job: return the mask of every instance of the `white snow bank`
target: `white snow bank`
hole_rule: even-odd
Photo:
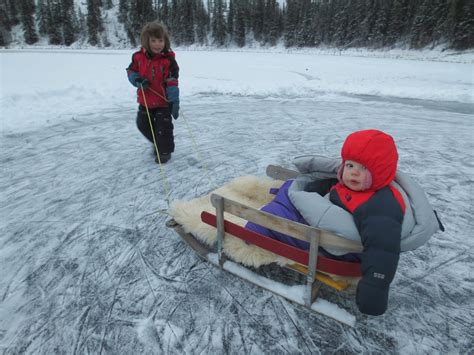
[[[304,305],[305,285],[301,285],[289,286],[261,276],[256,274],[248,269],[230,261],[225,261],[222,268],[248,281],[296,303]],[[350,326],[355,326],[355,316],[334,304],[323,299],[317,298],[311,306],[311,309],[319,313],[330,317]],[[219,265],[217,254],[211,253],[208,256],[209,261],[216,265]]]
[[[472,66],[467,63],[455,63],[400,59],[332,55],[274,52],[191,51],[177,50],[177,59],[181,69],[180,80],[182,106],[201,98],[219,95],[274,97],[289,99],[308,98],[326,101],[341,100],[340,95],[373,95],[415,99],[472,103]],[[125,70],[131,59],[132,50],[74,50],[70,49],[54,50],[0,50],[1,78],[0,103],[2,112],[1,125],[3,132],[14,132],[32,129],[44,125],[53,124],[62,119],[76,119],[81,116],[104,110],[109,112],[129,110],[132,117],[136,108],[136,90],[128,83]]]

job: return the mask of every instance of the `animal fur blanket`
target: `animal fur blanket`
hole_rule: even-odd
[[[212,247],[216,244],[217,238],[217,234],[216,229],[202,222],[200,217],[202,210],[215,214],[215,208],[211,205],[210,194],[188,201],[176,201],[172,202],[169,212],[173,219],[183,227],[186,233],[190,233],[207,246]],[[244,176],[235,179],[212,192],[257,209],[270,202],[275,196],[269,193],[270,188],[279,188],[284,181],[274,180],[266,177]],[[272,263],[276,263],[282,266],[294,263],[287,259],[253,245],[250,245],[239,239],[228,234],[225,235],[223,247],[223,252],[233,260],[247,266],[256,267]],[[225,219],[242,226],[245,226],[246,221],[238,217],[225,213]]]

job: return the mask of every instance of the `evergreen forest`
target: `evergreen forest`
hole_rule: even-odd
[[[457,50],[474,48],[474,0],[289,0],[285,1],[269,0],[0,0],[0,46],[9,46],[12,42],[14,33],[22,33],[22,42],[29,45],[37,43],[42,39],[53,45],[70,46],[75,43],[101,47],[119,45],[123,47],[135,47],[139,44],[140,30],[145,22],[157,20],[166,24],[172,37],[172,45],[197,45],[221,47],[270,46],[282,44],[286,47],[315,47],[322,46],[342,48],[359,47],[371,48],[396,47],[420,49],[440,46]]]

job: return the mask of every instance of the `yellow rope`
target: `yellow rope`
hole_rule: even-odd
[[[140,85],[146,110],[153,139],[153,141],[158,161],[159,162],[161,179],[163,184],[163,187],[165,191],[165,195],[166,195],[165,199],[169,208],[169,200],[170,192],[164,167],[163,167],[160,156],[159,151],[154,133],[154,131],[151,118],[146,100],[145,93],[142,85]]]
[[[183,112],[181,110],[181,115],[183,119],[188,130],[188,132],[190,136],[199,161],[203,162],[203,168],[204,166],[205,173],[209,180],[211,184],[215,188],[217,188],[217,186],[213,180],[210,174],[210,172],[204,159],[202,159],[201,155],[194,137],[193,133],[189,124]]]
[[[167,102],[169,103],[169,100],[164,96],[156,91],[150,87],[148,89],[163,99]]]
[[[198,161],[201,161],[203,165],[205,173],[211,184],[214,189],[218,187],[212,178],[208,167],[205,160],[203,159],[201,155],[192,130],[182,110],[179,111],[184,121],[189,134],[195,151],[197,155]],[[161,161],[159,157],[159,152],[156,144],[155,137],[153,133],[153,128],[152,130],[153,138],[155,147],[160,165],[160,171],[162,171],[164,176],[164,170],[162,167]],[[164,96],[159,93],[150,87],[147,89],[149,90],[163,99],[169,103],[169,100]],[[151,128],[151,120],[146,102],[144,90],[141,85],[141,88],[148,116],[150,123]],[[166,175],[164,181],[167,185]],[[169,201],[167,198],[167,200],[169,206]]]
[[[180,113],[184,121],[192,142],[194,149],[196,152],[198,159],[198,161],[201,161],[203,165],[205,172],[205,173],[209,180],[211,184],[214,188],[217,188],[217,186],[213,180],[207,165],[205,161],[202,157],[199,150],[192,130],[183,112],[180,109]],[[151,88],[148,89],[150,90],[157,95],[162,98],[167,102],[169,102],[169,100],[165,97],[156,91]]]

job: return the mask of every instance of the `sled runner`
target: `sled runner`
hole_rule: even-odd
[[[188,245],[204,259],[248,281],[313,310],[331,317],[346,324],[353,326],[356,318],[336,305],[317,298],[319,289],[322,283],[341,291],[357,281],[361,275],[359,263],[334,260],[318,254],[318,247],[336,247],[343,248],[349,251],[358,252],[362,250],[362,244],[333,235],[321,233],[320,229],[288,220],[267,213],[222,196],[216,193],[210,196],[211,203],[215,210],[214,214],[204,210],[200,216],[202,222],[214,228],[217,238],[214,248],[202,243],[191,233],[186,232],[184,228],[172,218],[166,225],[173,228]],[[267,279],[255,273],[233,261],[231,253],[223,252],[223,247],[226,234],[233,236],[249,244],[285,258],[288,262],[281,266],[306,276],[306,285],[291,286],[289,290],[285,290],[286,286],[276,281]],[[224,218],[224,212],[241,218],[246,221],[251,221],[310,243],[310,251],[305,251],[252,231],[245,228]],[[267,169],[267,175],[278,180],[283,180],[297,176],[298,172],[270,165]]]
[[[170,214],[174,219],[167,222],[195,252],[210,263],[289,300],[351,326],[355,325],[355,316],[336,305],[317,296],[322,283],[339,291],[350,289],[357,283],[361,275],[360,263],[335,260],[321,255],[318,251],[320,247],[330,251],[341,250],[347,253],[363,251],[359,236],[351,236],[338,229],[328,229],[323,226],[330,226],[324,219],[331,214],[336,215],[336,225],[341,224],[342,219],[341,211],[335,212],[324,210],[325,217],[321,218],[323,227],[298,223],[260,210],[258,209],[274,199],[268,190],[279,188],[286,179],[299,177],[296,181],[306,178],[309,174],[313,178],[335,174],[340,163],[331,159],[309,156],[294,160],[299,172],[272,165],[268,166],[266,172],[271,179],[248,176],[238,178],[218,189],[211,194],[189,201],[176,201],[171,205]],[[403,187],[406,200],[410,206],[409,215],[405,215],[401,246],[402,251],[412,250],[425,243],[431,235],[439,229],[438,222],[421,188],[405,174],[397,172],[397,183]],[[310,243],[309,250],[305,251],[245,228],[247,221]],[[299,278],[299,285],[290,285],[280,282],[278,278],[270,278],[259,273],[259,267],[270,264],[277,265],[303,276]],[[318,195],[322,200],[311,206],[314,207],[325,203],[331,205],[324,197]],[[348,219],[353,224],[352,216],[348,214]]]

